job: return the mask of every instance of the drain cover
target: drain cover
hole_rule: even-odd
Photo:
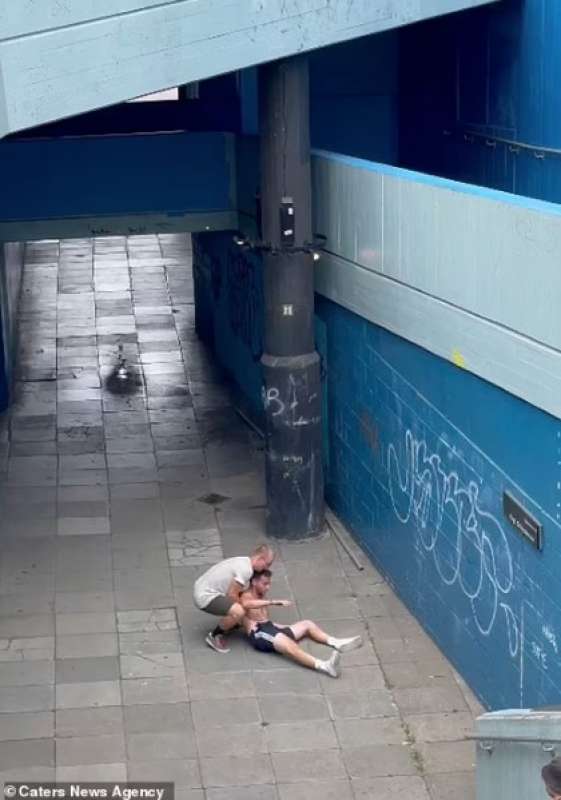
[[[200,497],[199,496],[198,501],[205,503],[209,505],[218,505],[225,501],[231,499],[227,496],[224,496],[220,494],[216,493],[210,493]]]

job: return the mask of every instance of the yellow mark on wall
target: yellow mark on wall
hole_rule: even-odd
[[[457,366],[461,368],[466,368],[466,361],[463,355],[456,349],[452,350],[452,355],[451,359],[453,363]]]

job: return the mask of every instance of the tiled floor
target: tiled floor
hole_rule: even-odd
[[[278,620],[310,615],[336,634],[364,633],[365,647],[343,657],[343,677],[337,681],[252,651],[237,638],[229,655],[218,655],[204,646],[209,619],[192,607],[191,590],[195,575],[219,557],[245,553],[264,536],[260,441],[239,421],[215,370],[194,335],[189,243],[186,237],[160,236],[40,243],[28,246],[22,306],[17,401],[1,427],[0,708],[0,779],[174,780],[179,800],[296,800],[407,797],[411,800],[473,798],[473,746],[464,740],[478,707],[469,691],[371,566],[360,573],[332,537],[305,544],[282,544],[275,568],[275,594],[292,598],[297,608],[276,614]],[[129,363],[138,365],[138,387],[130,396],[111,393],[105,383],[116,361],[119,342]]]

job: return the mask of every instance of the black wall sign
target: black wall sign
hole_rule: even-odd
[[[543,532],[541,523],[532,516],[508,491],[503,492],[503,511],[510,524],[523,536],[532,543],[536,549],[541,550],[542,546]]]

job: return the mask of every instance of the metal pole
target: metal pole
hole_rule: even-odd
[[[314,341],[314,297],[311,210],[311,183],[309,125],[309,84],[307,59],[299,56],[263,66],[260,70],[261,180],[262,237],[267,248],[264,253],[264,280],[265,320],[263,366],[263,398],[266,415],[266,451],[267,529],[271,536],[290,539],[306,538],[321,532],[324,522],[323,478],[321,454],[321,395],[320,364]]]

